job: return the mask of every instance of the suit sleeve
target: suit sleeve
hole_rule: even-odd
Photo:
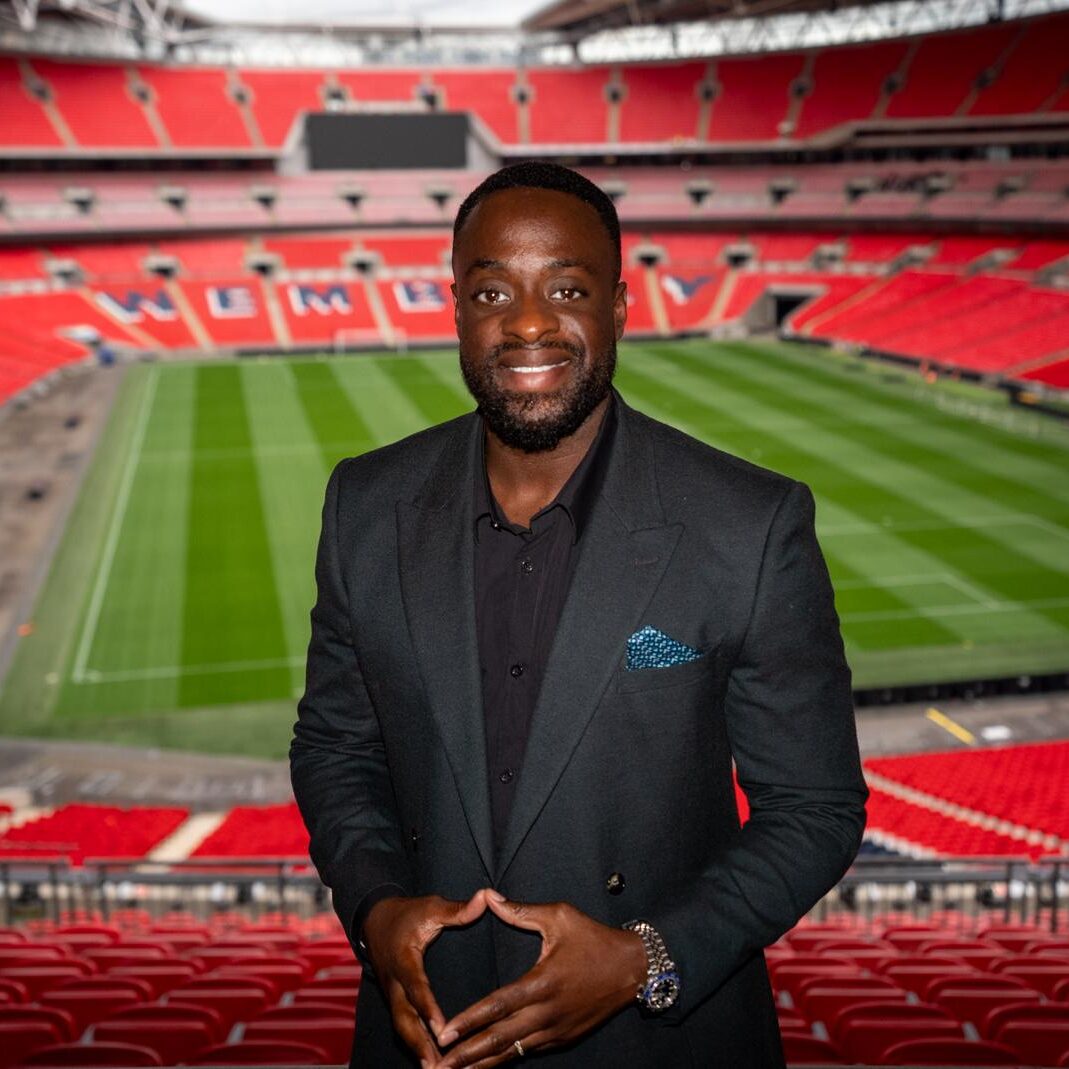
[[[866,791],[859,758],[850,683],[828,572],[815,537],[813,497],[806,486],[794,482],[784,496],[769,526],[747,631],[729,679],[726,701],[727,727],[739,780],[750,801],[750,818],[729,847],[710,859],[697,879],[666,900],[664,913],[650,919],[662,934],[681,974],[681,998],[665,1018],[677,1021],[717,989],[743,963],[794,925],[840,878],[856,855],[864,828]]]
[[[342,573],[338,540],[339,485],[345,461],[333,471],[327,487],[316,565],[317,599],[311,613],[311,638],[307,657],[306,684],[290,749],[291,779],[297,803],[310,835],[310,855],[323,882],[332,890],[334,908],[356,950],[360,933],[353,931],[353,920],[366,896],[388,885],[403,893],[410,880],[393,790],[377,716],[361,674],[350,622],[349,600]]]

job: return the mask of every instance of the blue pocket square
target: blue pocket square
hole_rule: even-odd
[[[646,625],[632,635],[627,642],[627,655],[626,666],[627,670],[636,670],[666,668],[696,660],[702,655],[699,651],[676,640],[653,626]]]

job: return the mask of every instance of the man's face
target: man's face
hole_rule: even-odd
[[[491,430],[507,445],[529,452],[547,451],[578,429],[608,393],[615,365],[617,339],[622,335],[626,316],[626,287],[617,280],[613,243],[595,210],[577,197],[556,191],[524,188],[497,191],[481,201],[466,220],[453,248],[455,318],[463,377]]]

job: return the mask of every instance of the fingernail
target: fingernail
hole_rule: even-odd
[[[506,897],[495,889],[488,889],[487,894],[494,902],[502,903],[506,901]]]
[[[454,1042],[458,1037],[458,1032],[454,1029],[449,1029],[438,1036],[439,1045],[446,1046]]]

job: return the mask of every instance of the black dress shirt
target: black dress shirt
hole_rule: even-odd
[[[495,848],[501,843],[522,765],[531,718],[577,558],[580,539],[606,470],[617,423],[615,398],[612,394],[594,443],[555,499],[532,517],[529,529],[510,524],[493,497],[485,467],[485,454],[481,450],[474,485],[475,616],[482,677],[482,691]],[[383,898],[411,893],[401,886],[386,884],[372,890],[362,900],[354,915],[353,930],[363,951],[363,925],[372,907]]]
[[[475,477],[475,616],[481,671],[489,782],[495,844],[499,847],[520,777],[531,719],[577,559],[579,543],[604,473],[615,430],[615,401],[611,399],[593,444],[555,499],[533,516],[527,529],[509,522],[494,499],[482,457]]]

